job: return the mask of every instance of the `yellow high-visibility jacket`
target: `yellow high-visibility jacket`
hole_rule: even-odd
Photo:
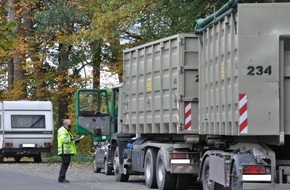
[[[70,154],[73,155],[77,154],[77,152],[75,142],[73,138],[73,136],[70,132],[70,131],[65,128],[63,126],[58,129],[58,137],[57,135],[58,143],[58,155]]]

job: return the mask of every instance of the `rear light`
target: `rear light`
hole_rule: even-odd
[[[13,143],[5,142],[4,146],[5,148],[9,148],[13,147]]]
[[[270,167],[267,167],[263,165],[246,165],[242,166],[242,174],[249,175],[258,175],[269,174],[270,172]]]
[[[53,144],[50,142],[46,143],[44,143],[44,146],[50,148],[52,148]]]
[[[173,164],[190,164],[190,162],[189,155],[186,153],[171,153],[171,158],[170,163]]]
[[[186,153],[171,153],[171,159],[188,159],[188,154]]]

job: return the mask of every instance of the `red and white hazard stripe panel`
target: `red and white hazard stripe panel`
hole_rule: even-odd
[[[184,102],[184,107],[185,111],[184,109],[185,117],[184,116],[185,120],[185,123],[184,130],[190,130],[192,129],[191,122],[191,112],[192,114],[191,107],[191,102]],[[181,129],[180,118],[180,103],[178,100],[177,105],[177,128]]]
[[[247,94],[239,94],[239,115],[240,113],[239,122],[239,133],[242,134],[247,134],[248,132],[248,121],[247,104]]]
[[[181,102],[177,101],[177,111],[176,109],[177,113],[177,129],[180,129],[181,125],[180,124],[180,110],[179,112],[180,108],[180,103]]]
[[[185,130],[191,130],[192,126],[191,125],[191,112],[192,114],[191,107],[191,102],[185,102]]]

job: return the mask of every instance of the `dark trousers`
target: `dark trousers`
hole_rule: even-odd
[[[58,180],[60,181],[66,179],[66,173],[70,163],[71,159],[71,155],[61,155],[62,163],[59,173],[59,177]]]

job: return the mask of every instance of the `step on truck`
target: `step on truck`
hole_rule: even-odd
[[[290,3],[261,3],[243,4],[235,0],[231,0],[218,11],[206,18],[198,20],[195,29],[196,34],[178,34],[123,51],[123,64],[124,80],[122,85],[113,89],[112,94],[104,99],[111,99],[110,103],[101,107],[108,108],[108,114],[100,115],[97,110],[89,117],[78,115],[77,128],[104,140],[110,132],[110,145],[108,164],[112,167],[117,181],[122,182],[128,181],[130,175],[144,174],[146,184],[149,188],[168,189],[186,189],[189,182],[200,180],[204,190],[230,189],[235,190],[283,190],[290,189],[290,100],[290,68]],[[78,90],[78,99],[85,90]],[[101,92],[96,89],[95,93],[98,97]]]
[[[34,162],[38,163],[42,161],[42,157],[41,153],[50,153],[53,143],[53,116],[52,103],[48,101],[0,101],[0,162],[3,162],[5,157],[13,157],[16,162],[20,162],[21,158],[26,157],[33,158]]]

